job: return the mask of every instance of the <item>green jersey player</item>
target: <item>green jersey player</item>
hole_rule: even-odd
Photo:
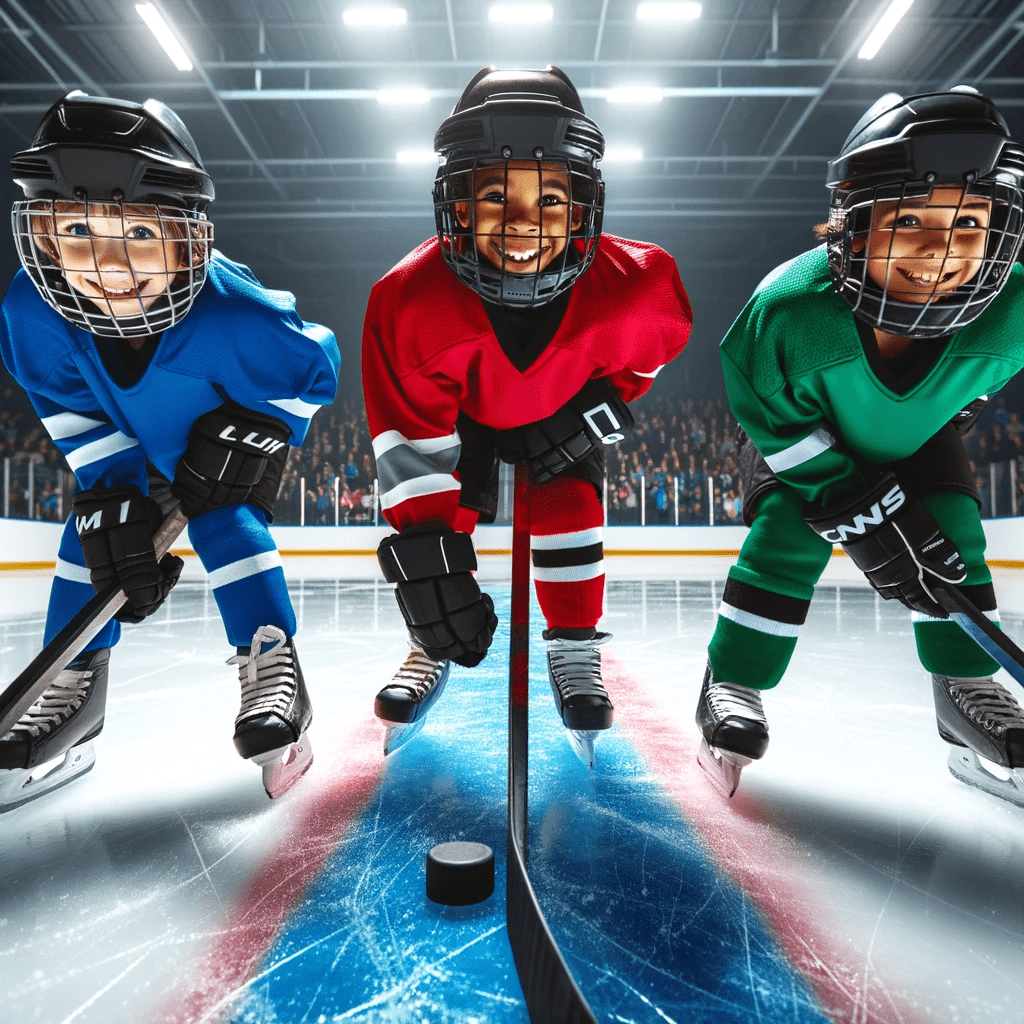
[[[763,281],[721,344],[722,363],[732,409],[749,436],[740,457],[746,486],[744,515],[750,529],[725,589],[697,711],[702,763],[731,796],[743,766],[765,754],[769,734],[759,692],[777,685],[789,663],[817,581],[838,542],[880,594],[910,606],[919,659],[931,676],[939,733],[951,745],[950,768],[959,777],[1024,805],[1024,713],[1012,696],[990,678],[998,666],[946,616],[930,588],[938,581],[957,586],[988,616],[998,621],[977,496],[960,435],[986,400],[1024,366],[1024,268],[1015,264],[1024,228],[1024,154],[993,104],[968,86],[909,98],[886,94],[856,124],[827,175],[832,198],[825,245],[799,256]],[[1005,768],[997,780],[978,755]]]

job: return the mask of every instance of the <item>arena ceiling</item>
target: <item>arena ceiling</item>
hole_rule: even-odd
[[[1019,138],[1024,138],[1024,2],[1011,0],[917,0],[875,58],[865,61],[856,54],[890,0],[705,0],[698,20],[654,25],[637,20],[637,0],[550,0],[553,18],[540,24],[491,22],[491,0],[380,0],[375,5],[405,8],[406,23],[388,29],[346,26],[343,12],[366,0],[162,0],[156,5],[175,28],[194,67],[177,71],[136,12],[134,0],[0,0],[0,131],[7,154],[26,146],[44,110],[71,88],[141,101],[152,95],[170,104],[189,124],[219,192],[211,212],[221,249],[253,266],[266,283],[299,293],[303,315],[334,325],[347,351],[354,352],[367,291],[376,278],[433,231],[430,152],[433,132],[477,68],[559,65],[573,78],[609,145],[606,231],[656,242],[674,253],[693,300],[705,347],[710,350],[763,273],[813,244],[810,227],[825,215],[824,168],[861,112],[883,92],[914,93],[965,82],[994,98]],[[616,90],[638,88],[657,102],[621,103]],[[418,104],[385,102],[393,90],[418,90]],[[427,152],[426,161],[400,162],[398,153]],[[713,374],[712,361],[697,359],[690,368]]]

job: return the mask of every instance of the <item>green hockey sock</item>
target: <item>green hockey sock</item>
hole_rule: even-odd
[[[715,679],[761,689],[773,688],[781,680],[796,646],[797,637],[771,635],[739,624],[720,614],[709,647],[709,659]]]

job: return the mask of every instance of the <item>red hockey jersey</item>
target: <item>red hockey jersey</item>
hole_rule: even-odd
[[[431,519],[453,524],[461,488],[455,471],[462,445],[455,424],[460,410],[482,424],[504,430],[550,416],[593,378],[608,377],[627,402],[646,392],[659,370],[685,347],[692,321],[690,306],[672,257],[659,247],[603,234],[592,265],[573,286],[565,314],[551,341],[523,372],[516,368],[502,350],[479,296],[460,281],[445,264],[436,237],[416,248],[372,288],[366,315],[362,349],[363,387],[379,481],[382,512],[398,530]]]

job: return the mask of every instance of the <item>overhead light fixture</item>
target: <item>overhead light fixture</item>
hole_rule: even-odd
[[[380,89],[376,94],[377,103],[385,105],[406,106],[427,104],[430,100],[430,93],[427,89],[419,88]]]
[[[635,86],[625,86],[605,90],[605,97],[609,102],[627,104],[649,104],[661,102],[664,98],[664,91],[658,87]]]
[[[680,2],[643,2],[638,4],[636,11],[636,19],[642,21],[664,23],[696,20],[700,18],[702,11],[702,4],[693,0],[680,0]]]
[[[157,8],[151,3],[135,4],[135,9],[169,57],[177,69],[181,71],[193,71],[193,65],[171,28]]]
[[[343,13],[343,21],[346,26],[353,27],[398,27],[407,23],[407,12],[404,8],[388,6],[360,6],[345,9]]]
[[[603,164],[611,162],[615,163],[636,162],[643,160],[643,153],[641,149],[632,147],[609,147],[606,150],[602,159]]]
[[[550,4],[532,3],[505,3],[492,5],[489,9],[488,16],[490,21],[498,23],[505,23],[534,24],[553,21],[553,8]]]
[[[893,0],[881,16],[864,43],[857,55],[859,59],[870,60],[876,55],[883,44],[913,4],[914,0]]]
[[[396,155],[397,162],[406,164],[429,163],[438,163],[438,155],[433,149],[409,149],[407,150],[400,150]]]

